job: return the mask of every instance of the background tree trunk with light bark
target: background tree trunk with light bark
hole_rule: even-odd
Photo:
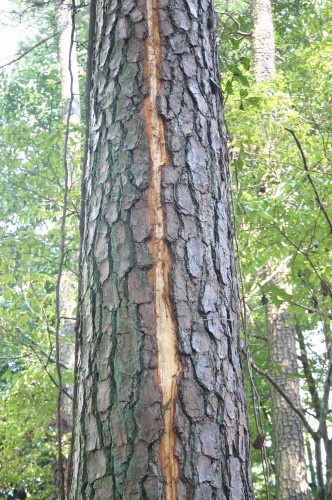
[[[74,161],[80,146],[81,138],[77,131],[71,128],[80,125],[81,120],[79,90],[78,65],[76,51],[76,45],[74,41],[75,30],[73,25],[72,4],[65,0],[57,0],[55,8],[55,16],[57,32],[58,52],[60,75],[62,119],[64,126],[68,128],[68,143],[63,145],[63,153],[66,157],[68,172],[68,191],[72,190],[74,186],[78,184],[81,173]],[[60,313],[62,318],[62,326],[60,334],[60,361],[69,370],[74,371],[75,347],[75,318],[77,303],[77,279],[74,273],[63,269],[60,284]],[[63,392],[60,400],[61,425],[61,431],[63,435],[72,433],[73,405],[72,400]],[[54,499],[61,498],[60,466],[57,460],[54,469]],[[68,458],[63,455],[62,462],[64,473],[64,483],[68,481]],[[73,395],[73,386],[65,383],[64,388],[67,393]]]
[[[88,168],[85,177],[86,194],[81,305],[81,325],[78,354],[77,394],[70,498],[137,499],[253,499],[249,461],[250,452],[239,338],[238,299],[227,188],[228,167],[220,90],[215,83],[218,79],[214,13],[211,2],[192,0],[170,3],[163,0],[130,1],[104,0],[97,3],[94,43]]]
[[[63,121],[66,122],[68,114],[69,104],[72,99],[70,118],[71,124],[80,124],[81,118],[80,106],[78,68],[76,49],[76,44],[72,42],[73,31],[72,4],[69,0],[57,0],[56,5],[56,23],[58,35],[58,50],[60,70],[61,101]]]
[[[273,429],[273,436],[275,452],[275,465],[276,491],[278,500],[304,500],[308,498],[308,488],[304,446],[303,426],[300,419],[278,391],[272,385],[271,390],[271,410]],[[298,370],[297,364],[296,333],[294,326],[290,324],[290,316],[287,309],[287,304],[283,304],[278,307],[273,305],[269,306],[268,315],[268,339],[269,359],[274,371],[273,378],[278,385],[288,396],[297,408],[301,408],[299,379],[297,378]]]
[[[252,28],[252,48],[254,64],[253,68],[256,82],[262,82],[275,75],[275,52],[274,29],[273,25],[271,4],[270,0],[252,0],[251,6]]]
[[[304,447],[303,425],[300,419],[275,387],[271,385],[271,413],[272,417],[275,465],[276,489],[278,500],[300,499],[308,499],[308,487]],[[274,370],[274,380],[293,402],[297,409],[301,409],[300,388],[297,366],[296,330],[290,323],[290,317],[287,304],[283,304],[278,307],[273,305],[269,306],[267,318],[269,361]],[[257,83],[266,81],[275,74],[275,52],[274,31],[271,4],[270,0],[252,0],[251,8],[252,16],[252,46],[254,66],[254,75]],[[281,275],[284,279],[287,268],[281,271]]]

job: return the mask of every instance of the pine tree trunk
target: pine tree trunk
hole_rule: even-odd
[[[252,0],[251,8],[252,24],[252,40],[254,67],[254,74],[256,82],[262,82],[275,75],[275,52],[274,31],[271,4],[270,0]]]
[[[172,3],[161,0],[132,1],[100,0],[97,5],[91,101],[92,110],[88,168],[86,175],[86,221],[83,245],[82,314],[78,356],[77,393],[72,478],[70,498],[131,499],[203,499],[253,499],[249,462],[249,446],[238,328],[238,300],[227,189],[227,157],[223,126],[222,101],[218,86],[215,18],[211,2],[194,0]]]
[[[276,487],[278,500],[304,500],[308,498],[308,486],[306,474],[306,467],[304,449],[303,426],[299,418],[277,390],[271,387],[272,419],[274,438],[276,474]],[[291,399],[297,407],[301,409],[299,380],[297,376],[297,365],[296,332],[294,327],[289,323],[290,319],[286,303],[278,307],[270,306],[268,314],[268,342],[270,363],[274,370],[273,377],[279,386]]]

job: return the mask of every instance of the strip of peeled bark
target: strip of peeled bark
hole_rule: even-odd
[[[308,488],[304,448],[303,427],[300,419],[276,389],[271,386],[271,401],[273,432],[275,452],[275,460],[276,490],[278,500],[302,499],[306,500],[308,496]],[[277,307],[273,305],[269,307],[268,316],[268,342],[270,365],[276,367],[273,377],[276,382],[291,399],[297,408],[301,408],[299,379],[297,377],[298,370],[297,365],[296,332],[295,327],[290,324],[290,316],[287,309],[287,303]]]
[[[249,460],[249,447],[238,329],[238,302],[227,188],[227,161],[223,125],[221,96],[213,81],[218,80],[214,13],[210,2],[150,0],[100,0],[97,5],[91,102],[91,128],[86,186],[87,191],[85,230],[83,242],[82,323],[78,354],[77,399],[73,453],[73,468],[70,498],[135,499],[252,499]]]
[[[150,281],[155,291],[154,304],[157,349],[158,355],[158,380],[162,393],[162,402],[165,407],[164,420],[164,430],[161,441],[159,453],[162,472],[165,479],[165,497],[170,500],[176,500],[177,462],[174,452],[175,441],[174,428],[174,412],[176,388],[176,379],[180,371],[176,345],[176,328],[172,315],[172,307],[169,292],[170,255],[165,237],[166,223],[161,190],[162,168],[166,166],[167,160],[164,127],[163,122],[157,108],[157,97],[160,86],[160,76],[158,66],[160,62],[160,43],[158,17],[156,5],[156,0],[146,0],[146,11],[148,30],[145,46],[146,75],[148,83],[148,95],[145,100],[143,113],[150,156],[150,185],[148,197],[148,201],[151,225],[151,237],[149,248],[153,260],[153,264],[150,274]]]
[[[251,6],[252,26],[252,35],[254,70],[254,74],[256,82],[262,82],[275,75],[275,53],[274,30],[273,24],[271,4],[270,0],[252,0]]]

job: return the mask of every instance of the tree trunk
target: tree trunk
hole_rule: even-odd
[[[73,99],[71,108],[70,122],[73,124],[80,124],[80,106],[79,89],[78,68],[76,52],[76,45],[72,43],[73,24],[72,23],[72,6],[70,1],[64,0],[57,0],[56,7],[56,21],[58,36],[58,49],[60,69],[62,116],[65,123],[67,119],[69,106],[73,93]]]
[[[89,158],[86,176],[86,212],[83,254],[81,321],[78,355],[77,392],[72,478],[70,498],[135,499],[253,499],[249,462],[249,445],[238,327],[238,300],[227,189],[227,160],[221,96],[214,82],[218,80],[214,14],[211,2],[194,0],[172,3],[161,0],[132,1],[100,0],[97,5],[93,64]]]
[[[251,8],[252,24],[252,40],[254,67],[254,74],[256,82],[262,82],[275,75],[275,52],[274,31],[271,4],[270,0],[252,0]]]
[[[322,410],[320,425],[320,428],[323,438],[326,456],[326,492],[327,498],[332,498],[332,439],[329,435],[327,424],[328,422],[327,418],[330,410],[330,401],[332,381],[332,340],[331,321],[324,319],[323,324],[327,355],[327,373],[324,386]]]
[[[271,399],[272,419],[274,438],[277,500],[308,499],[308,485],[306,475],[306,467],[304,449],[303,427],[301,421],[281,395],[275,388],[271,386]],[[278,308],[274,306],[270,306],[268,314],[268,342],[270,363],[274,371],[274,378],[276,382],[291,399],[297,407],[301,408],[299,380],[297,376],[297,365],[296,332],[294,327],[289,324],[290,317],[285,303]]]
[[[80,138],[77,132],[70,127],[80,124],[80,108],[79,89],[78,68],[75,43],[73,41],[74,34],[72,16],[72,5],[64,0],[57,0],[55,16],[58,35],[58,52],[60,71],[62,119],[65,126],[69,124],[70,149],[66,150],[66,159],[68,171],[68,188],[70,189],[79,181],[80,173],[75,170],[75,164],[74,160],[76,151],[80,149]],[[64,318],[60,336],[60,360],[70,370],[74,370],[75,347],[75,310],[77,306],[77,280],[74,274],[63,270],[60,285],[60,315]],[[72,430],[73,407],[71,398],[62,393],[60,402],[61,430],[62,434],[70,434]],[[61,466],[57,460],[54,466],[54,500],[61,498]],[[64,456],[62,460],[65,483],[67,483],[68,465],[68,458]],[[74,393],[71,385],[65,384],[64,389],[70,394]],[[65,140],[62,153],[65,154]]]
[[[314,410],[316,419],[319,423],[317,434],[315,441],[315,451],[318,491],[318,498],[324,500],[332,495],[332,440],[330,439],[327,424],[327,416],[329,408],[329,402],[330,390],[332,379],[332,372],[328,369],[324,385],[323,396],[321,399],[317,387],[317,383],[313,375],[303,333],[298,327],[297,329],[297,337],[299,344],[301,355],[301,360],[308,387],[312,402],[312,406]],[[329,321],[324,320],[323,325],[327,349],[327,359],[331,361],[331,350],[329,341],[330,335]],[[325,485],[323,470],[324,457],[322,453],[321,438],[323,441],[325,450],[326,464],[326,483]]]

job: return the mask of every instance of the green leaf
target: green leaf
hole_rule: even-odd
[[[239,61],[246,70],[249,70],[250,68],[251,62],[250,64],[250,59],[248,57],[242,56],[239,60]]]
[[[246,101],[247,103],[252,105],[254,106],[258,106],[258,104],[260,104],[262,100],[262,98],[260,97],[254,96],[256,97],[248,97]]]
[[[232,94],[234,93],[232,83],[229,79],[226,83],[225,88],[225,92],[228,94]]]

